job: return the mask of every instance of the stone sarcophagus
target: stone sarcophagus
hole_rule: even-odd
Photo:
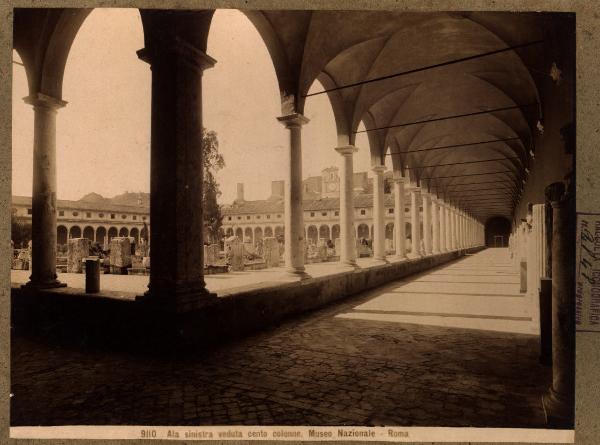
[[[132,262],[131,255],[131,248],[130,241],[128,237],[115,237],[110,240],[110,266],[117,268],[124,268],[131,267]]]
[[[82,260],[90,255],[91,240],[84,238],[73,238],[68,241],[67,266],[67,272],[72,273],[82,273],[84,268]]]
[[[278,267],[280,262],[280,247],[278,242],[276,238],[272,237],[268,237],[263,239],[263,257],[266,263],[267,267]]]

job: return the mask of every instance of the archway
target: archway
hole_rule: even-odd
[[[261,227],[256,227],[254,230],[254,242],[257,243],[261,242],[263,238],[263,231]]]
[[[264,237],[273,237],[273,230],[270,226],[266,226],[264,230]]]
[[[68,232],[66,227],[62,225],[58,225],[60,226],[57,226],[57,244],[59,245],[63,245],[67,244],[68,238]]]
[[[83,231],[83,238],[86,238],[92,241],[94,241],[94,229],[90,226],[86,226]]]
[[[129,232],[128,228],[124,227],[122,227],[119,231],[119,237],[127,237],[129,236]]]
[[[80,227],[78,226],[72,226],[69,232],[69,238],[81,238],[82,232]]]
[[[330,231],[329,226],[325,225],[321,225],[319,229],[319,239],[329,240],[330,238]]]
[[[234,233],[233,228],[229,227],[226,230],[226,237],[230,237],[234,235]]]
[[[340,238],[340,227],[337,223],[332,226],[331,235],[332,240],[334,240],[338,238]]]
[[[245,243],[248,239],[250,242],[251,243],[253,243],[253,231],[251,227],[247,227],[244,232],[244,241]]]
[[[118,232],[117,228],[113,227],[110,227],[108,231],[108,240],[106,241],[110,241],[113,237],[114,238],[118,236]]]
[[[235,236],[239,238],[242,242],[243,240],[244,233],[242,228],[238,227],[235,231]]]
[[[369,229],[368,225],[364,224],[360,224],[357,229],[357,237],[360,239],[364,238],[365,239],[369,239]]]
[[[276,226],[275,229],[274,233],[275,237],[283,237],[284,235],[284,228],[281,226]]]
[[[316,244],[318,240],[318,230],[316,226],[312,225],[309,225],[307,229],[307,238],[311,244]]]
[[[97,228],[96,233],[96,242],[103,244],[106,242],[106,228],[101,226]]]
[[[140,238],[146,240],[148,240],[148,231],[145,225],[140,231]]]
[[[511,231],[511,223],[507,218],[498,216],[497,217],[493,217],[487,220],[485,224],[485,243],[486,247],[508,247],[508,241]]]
[[[139,229],[135,227],[131,229],[130,232],[129,236],[134,238],[137,245],[138,242],[139,244]]]

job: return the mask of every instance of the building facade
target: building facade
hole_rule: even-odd
[[[237,185],[237,198],[232,204],[223,207],[223,220],[222,229],[225,236],[237,236],[254,244],[266,237],[283,237],[284,231],[284,185],[283,181],[272,181],[272,194],[268,199],[248,201],[244,199],[243,184]],[[307,242],[317,244],[320,240],[333,241],[340,236],[340,179],[337,167],[329,167],[321,171],[323,175],[306,178],[303,182],[303,201],[305,238]],[[354,176],[354,231],[357,239],[372,240],[374,234],[372,181],[367,176],[367,172],[356,172]],[[390,187],[386,186],[388,193],[384,193],[386,250],[394,250],[394,223],[395,215],[394,196]],[[410,206],[410,197],[408,189],[405,193],[405,231],[407,239],[411,239]],[[391,173],[385,176],[386,183],[391,181]]]
[[[148,194],[140,193],[127,193],[111,198],[105,198],[98,194],[91,193],[76,201],[70,200],[57,200],[57,245],[65,245],[70,238],[87,238],[94,242],[106,245],[112,237],[134,237],[138,242],[140,238],[149,239],[150,214]],[[32,215],[32,197],[12,196],[12,208],[13,214],[19,222],[30,223]]]

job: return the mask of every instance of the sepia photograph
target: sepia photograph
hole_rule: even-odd
[[[583,220],[586,260],[579,261],[576,206],[576,14],[571,12],[359,10],[345,9],[186,9],[15,7],[12,16],[12,147],[10,225],[10,428],[14,438],[105,438],[215,440],[421,440],[424,426],[440,441],[459,439],[573,443],[575,423],[575,329],[583,291],[576,295],[576,272],[594,292],[593,263],[600,255],[600,223]]]

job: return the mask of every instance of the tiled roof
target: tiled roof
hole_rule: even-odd
[[[237,202],[230,206],[224,207],[222,211],[223,215],[281,213],[285,210],[283,201],[254,200],[256,201],[249,201]],[[336,210],[339,209],[339,198],[322,198],[318,199],[305,199],[303,202],[303,210],[308,211]],[[373,201],[373,194],[359,194],[354,196],[354,208],[367,208],[372,207]],[[394,207],[394,198],[393,194],[384,194],[384,206],[389,207]]]
[[[108,199],[103,202],[93,202],[65,200],[57,200],[57,210],[85,210],[111,212],[131,213],[149,215],[149,207],[145,206],[120,205],[111,203]],[[18,205],[31,206],[32,201],[32,197],[16,196],[12,196],[12,204]]]

